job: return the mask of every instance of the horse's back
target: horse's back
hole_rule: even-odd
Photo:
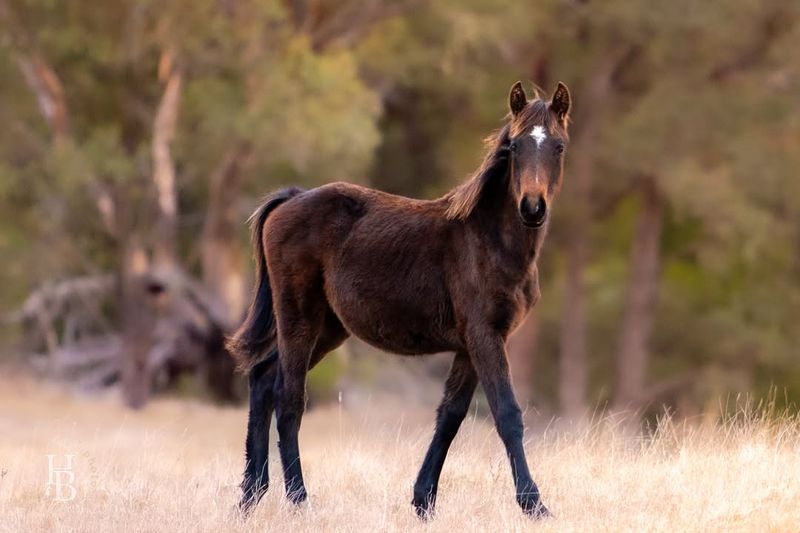
[[[437,235],[443,235],[450,224],[444,217],[444,208],[438,202],[412,199],[386,193],[370,188],[342,182],[336,182],[306,191],[281,205],[267,220],[265,228],[265,249],[275,255],[292,242],[294,248],[307,247],[307,253],[326,261],[349,246],[357,246],[361,254],[388,248],[396,252],[404,249],[408,252],[417,248],[417,239],[429,239]]]

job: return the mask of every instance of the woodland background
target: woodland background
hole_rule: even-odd
[[[0,358],[89,390],[118,385],[127,404],[138,408],[157,393],[208,395],[227,402],[242,398],[243,382],[233,372],[221,339],[238,323],[249,297],[252,269],[245,220],[265,193],[286,183],[310,187],[341,179],[407,195],[433,199],[461,181],[480,163],[483,138],[502,123],[510,85],[518,79],[534,81],[547,95],[560,79],[571,88],[574,108],[565,181],[540,265],[543,300],[511,341],[509,354],[519,396],[540,413],[576,417],[598,406],[693,415],[737,393],[767,394],[772,387],[782,404],[799,401],[800,221],[800,3],[790,0],[669,1],[597,0],[490,1],[486,0],[166,0],[116,1],[0,0]],[[316,402],[368,386],[410,397],[429,390],[436,396],[448,362],[441,358],[408,361],[375,356],[365,344],[350,342],[311,374],[310,393]]]

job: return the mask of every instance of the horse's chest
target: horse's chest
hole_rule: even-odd
[[[501,335],[506,336],[515,330],[524,319],[528,312],[538,301],[539,295],[538,278],[535,273],[527,277],[515,287],[501,293],[491,300],[489,315],[490,326]]]

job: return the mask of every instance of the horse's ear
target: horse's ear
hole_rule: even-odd
[[[551,111],[555,113],[562,125],[566,126],[571,106],[571,100],[569,91],[566,85],[559,81],[557,87],[551,99],[549,106]]]
[[[516,116],[524,109],[527,104],[527,97],[520,81],[517,81],[511,88],[509,95],[509,105],[512,115]]]

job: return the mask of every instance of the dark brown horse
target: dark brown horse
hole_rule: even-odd
[[[472,179],[432,202],[405,198],[346,183],[334,183],[311,190],[285,189],[270,196],[251,217],[258,276],[254,299],[246,320],[228,344],[242,369],[249,372],[250,406],[241,508],[248,510],[267,491],[268,430],[273,408],[276,412],[280,451],[287,497],[295,503],[306,499],[298,446],[298,433],[305,404],[306,372],[352,334],[383,350],[411,356],[454,350],[455,356],[437,417],[435,432],[415,484],[412,503],[421,518],[432,513],[440,474],[449,447],[464,419],[477,384],[481,383],[511,464],[517,501],[525,512],[535,516],[548,515],[525,459],[522,415],[513,393],[505,347],[507,338],[539,298],[537,259],[548,226],[548,216],[562,179],[570,99],[568,89],[560,82],[550,101],[527,98],[519,82],[512,87],[509,98],[511,112],[504,127],[489,140],[490,149]]]

